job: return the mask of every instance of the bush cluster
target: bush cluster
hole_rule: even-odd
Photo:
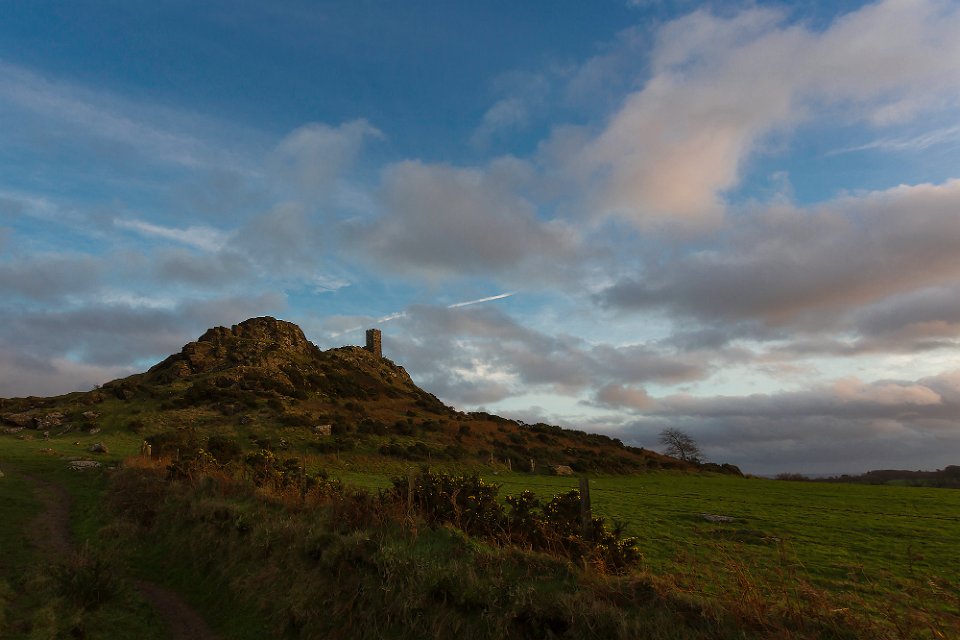
[[[486,483],[477,475],[453,475],[423,470],[414,476],[393,479],[392,495],[395,500],[406,502],[434,525],[451,524],[469,534],[485,537],[501,543],[518,545],[542,551],[560,553],[576,560],[594,564],[614,573],[622,573],[639,563],[641,557],[636,538],[625,537],[618,531],[608,529],[603,518],[593,516],[587,528],[583,528],[579,491],[573,490],[543,503],[529,490],[515,496],[505,496],[506,509],[498,499],[499,485]]]

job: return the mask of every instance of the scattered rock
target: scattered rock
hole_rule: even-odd
[[[100,417],[100,413],[93,411],[87,411],[80,414],[84,419],[90,421],[95,420]]]
[[[52,427],[58,427],[62,425],[63,414],[58,412],[54,412],[40,416],[34,418],[34,428],[38,430],[48,430]]]
[[[313,428],[313,433],[317,435],[328,436],[332,434],[332,424],[326,424],[324,425],[318,425]]]
[[[98,427],[93,427],[89,429],[88,434],[90,435],[94,435],[100,432],[102,428]]]
[[[98,468],[102,465],[99,462],[90,460],[76,460],[69,463],[69,469],[76,471],[84,471],[90,469]]]
[[[572,468],[566,465],[555,465],[551,467],[552,475],[565,476],[570,476],[575,474]]]
[[[21,428],[25,427],[32,426],[34,421],[34,416],[27,413],[15,413],[13,414],[6,414],[2,416],[2,420],[7,423]]]
[[[107,454],[109,451],[107,447],[102,442],[98,442],[90,445],[88,449],[90,452],[95,453]]]
[[[703,513],[699,515],[705,520],[709,522],[718,523],[725,523],[734,522],[735,518],[728,516],[707,513]]]
[[[8,427],[3,429],[3,432],[7,434],[16,434],[22,431],[23,431],[24,427]]]

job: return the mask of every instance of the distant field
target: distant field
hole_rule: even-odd
[[[718,573],[733,579],[745,572],[768,581],[802,580],[836,593],[854,593],[876,606],[893,591],[909,599],[911,583],[929,585],[930,577],[946,591],[940,605],[956,610],[960,588],[960,490],[791,482],[663,472],[636,476],[600,476],[590,480],[594,513],[625,524],[627,532],[640,538],[647,569],[657,573],[668,572],[683,576],[699,589],[709,592],[724,585]],[[502,474],[485,478],[501,485],[501,496],[529,489],[544,498],[577,487],[577,478]],[[387,476],[343,472],[343,481],[370,489],[389,485]],[[703,513],[734,517],[734,522],[717,524],[702,519]]]

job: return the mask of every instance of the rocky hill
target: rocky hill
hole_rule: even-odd
[[[360,347],[349,346],[323,351],[310,342],[297,325],[268,317],[250,319],[232,327],[214,327],[146,372],[104,384],[101,388],[52,398],[0,399],[0,419],[7,435],[20,438],[75,439],[83,435],[114,436],[128,442],[151,441],[157,454],[173,455],[187,447],[206,447],[235,455],[245,450],[265,448],[318,457],[321,463],[387,466],[411,462],[504,466],[515,470],[632,472],[649,469],[687,467],[684,463],[648,450],[624,446],[618,439],[542,424],[527,424],[489,414],[457,412],[417,386],[403,368]]]

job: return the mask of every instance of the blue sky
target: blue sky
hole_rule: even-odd
[[[697,437],[709,457],[755,472],[853,472],[882,467],[937,468],[960,460],[960,43],[960,5],[932,0],[803,3],[675,2],[139,2],[6,2],[0,10],[0,396],[61,394],[142,370],[212,327],[266,314],[294,321],[322,348],[361,342],[363,326],[381,326],[386,354],[449,404],[617,435],[627,442],[652,447],[661,428],[677,425]]]

